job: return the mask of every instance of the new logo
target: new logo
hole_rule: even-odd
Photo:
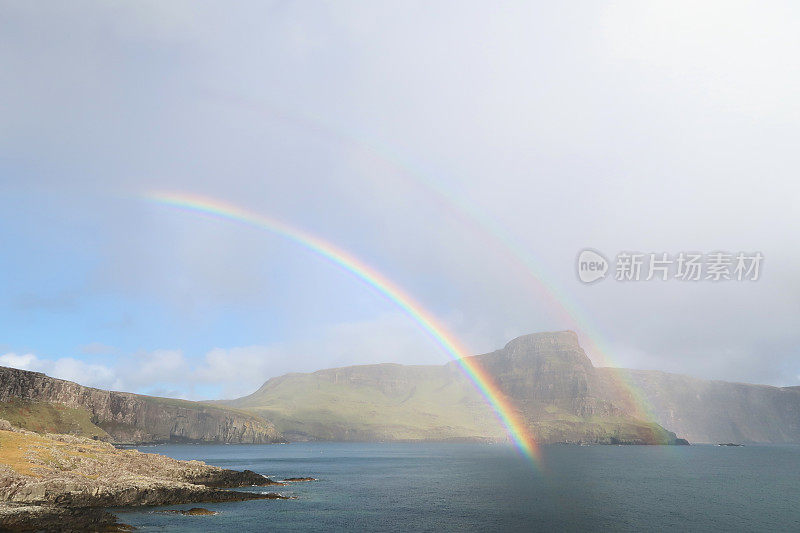
[[[578,278],[585,283],[591,283],[604,278],[609,268],[609,262],[599,253],[590,249],[585,249],[578,254],[577,266]]]

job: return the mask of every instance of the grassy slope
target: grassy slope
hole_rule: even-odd
[[[47,471],[67,471],[83,459],[96,460],[102,460],[107,456],[117,452],[113,448],[109,449],[109,445],[105,443],[85,441],[78,446],[68,440],[56,440],[49,436],[0,430],[0,466],[6,466],[16,473],[27,476],[40,477]]]
[[[270,420],[289,438],[307,436],[320,439],[375,440],[391,440],[501,438],[503,430],[487,404],[465,380],[437,370],[422,376],[401,376],[409,378],[409,382],[388,389],[374,383],[337,382],[328,370],[312,374],[293,374],[271,381],[255,394],[233,402],[234,406],[261,415]]]
[[[37,402],[20,399],[13,399],[7,402],[0,402],[0,419],[8,420],[12,425],[31,431],[39,433],[57,433],[70,434],[88,437],[96,437],[108,440],[109,436],[104,430],[92,423],[89,412],[84,409],[72,408],[57,403]]]
[[[306,438],[326,440],[431,440],[474,439],[505,440],[506,433],[486,401],[462,374],[443,367],[405,367],[397,365],[371,365],[321,371],[309,374],[291,374],[271,380],[253,395],[225,403],[270,419],[289,440]],[[638,420],[619,417],[589,418],[579,417],[554,405],[531,407],[526,417],[532,421],[531,430],[540,442],[588,441],[597,442],[668,442],[672,436],[659,426]]]
[[[37,446],[47,441],[42,437],[2,430],[0,430],[0,465],[5,465],[18,474],[36,476],[37,474],[34,469],[42,466],[37,462],[31,460],[30,455]]]

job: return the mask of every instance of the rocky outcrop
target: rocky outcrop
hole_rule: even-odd
[[[250,470],[238,471],[227,469],[207,469],[196,470],[186,474],[183,479],[188,482],[214,488],[226,488],[252,486],[284,486],[286,483],[274,481]]]
[[[49,377],[41,373],[0,367],[0,402],[11,402],[15,399],[61,404],[73,408],[85,409],[89,414],[91,422],[107,433],[115,442],[134,443],[182,442],[229,443],[268,443],[281,440],[281,436],[271,423],[258,416],[201,403],[102,390],[83,386],[67,381]]]
[[[130,531],[131,529],[119,524],[116,516],[101,508],[70,508],[53,505],[42,505],[14,504],[0,503],[0,530],[12,532],[21,531],[71,532],[80,531]]]
[[[494,383],[523,411],[536,411],[546,406],[551,411],[556,408],[581,418],[627,416],[624,411],[597,393],[595,369],[579,343],[577,335],[571,331],[560,332],[530,334],[513,339],[501,350],[470,358],[474,364],[483,369]]]
[[[276,492],[221,490],[230,487],[285,485],[251,471],[238,472],[208,465],[198,461],[180,461],[163,456],[130,450],[120,450],[109,444],[71,435],[41,435],[0,424],[0,486],[0,530],[46,529],[51,530],[95,530],[115,524],[115,518],[101,509],[107,507],[166,505],[201,502],[220,502],[286,498],[290,497]]]
[[[157,511],[158,513],[169,514],[179,514],[187,516],[211,516],[216,515],[219,513],[203,508],[196,508],[198,507],[185,510],[165,510]]]
[[[580,345],[577,335],[570,331],[531,334],[515,338],[503,348],[494,352],[470,358],[472,364],[481,368],[493,383],[511,402],[528,424],[531,432],[539,442],[618,444],[685,444],[683,440],[654,421],[645,419],[642,413],[625,409],[606,396],[603,388],[598,386],[597,370]]]

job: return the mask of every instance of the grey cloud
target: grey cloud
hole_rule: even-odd
[[[1,178],[0,187],[32,193],[54,187],[80,206],[69,215],[98,227],[101,262],[88,291],[154,294],[188,316],[210,306],[246,307],[272,301],[300,322],[317,301],[342,296],[330,285],[352,283],[346,275],[319,273],[293,245],[240,227],[183,216],[143,203],[136,195],[151,188],[188,190],[237,202],[319,234],[379,268],[447,322],[473,352],[489,351],[519,333],[576,327],[560,308],[559,299],[581,307],[620,365],[663,369],[710,377],[789,384],[797,381],[798,310],[797,183],[798,77],[793,64],[800,47],[792,24],[793,3],[715,8],[632,3],[586,5],[577,10],[544,3],[510,3],[497,10],[478,3],[364,4],[245,3],[229,10],[209,4],[69,4],[52,13],[30,4],[5,5],[0,39],[0,69],[13,74],[0,90],[0,99],[10,105],[0,130],[5,161],[14,161],[17,178]],[[587,245],[603,251],[762,250],[767,260],[763,279],[754,285],[603,284],[587,288],[574,279],[574,255]],[[324,324],[303,348],[309,359],[287,361],[281,348],[220,348],[230,357],[263,357],[273,365],[256,366],[257,375],[394,358],[367,339],[377,331],[365,321],[330,347]],[[426,342],[396,340],[407,331],[388,326],[402,360],[438,356]],[[294,281],[289,299],[271,269],[298,270],[318,283]],[[558,288],[556,302],[544,297],[540,283]],[[532,268],[520,265],[514,245],[537,264]],[[261,342],[243,338],[240,347]]]

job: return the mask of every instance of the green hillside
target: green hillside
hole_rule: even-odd
[[[442,367],[409,367],[398,365],[384,364],[325,370],[309,374],[291,374],[270,380],[255,394],[227,404],[252,412],[271,420],[287,439],[358,440],[405,440],[494,439],[503,437],[503,430],[490,408],[463,376]]]
[[[443,366],[406,366],[394,364],[365,365],[324,370],[308,374],[290,374],[269,380],[252,395],[223,403],[261,416],[273,422],[288,440],[482,440],[501,441],[509,438],[497,416],[475,386],[456,365],[451,363]],[[515,407],[524,423],[539,442],[576,442],[658,444],[676,442],[676,436],[657,424],[637,419],[595,393],[596,371],[570,331],[519,337],[499,351],[471,358],[471,363],[480,366]]]
[[[8,420],[14,426],[40,433],[55,433],[72,434],[87,437],[96,437],[103,440],[109,439],[109,435],[101,428],[92,423],[90,414],[87,410],[80,408],[73,408],[57,403],[39,402],[14,398],[5,402],[0,402],[0,419]]]

